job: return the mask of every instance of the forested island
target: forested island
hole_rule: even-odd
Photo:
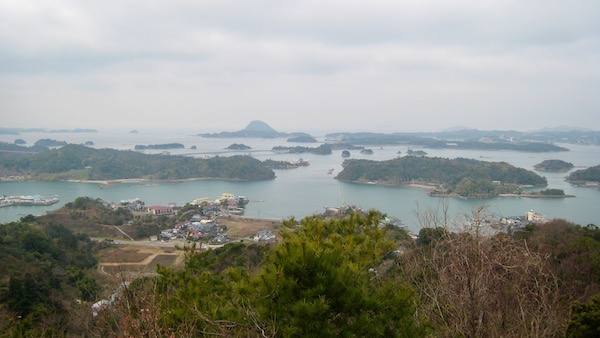
[[[520,140],[516,140],[506,137],[502,134],[498,136],[494,136],[493,132],[483,132],[476,134],[479,137],[474,139],[472,134],[460,134],[462,135],[451,134],[453,138],[447,138],[449,135],[442,133],[396,133],[388,134],[378,133],[361,132],[357,133],[337,133],[325,135],[328,141],[333,141],[349,143],[357,145],[391,145],[404,144],[417,145],[429,148],[465,149],[484,150],[509,150],[529,152],[549,152],[568,151],[568,148],[560,147],[548,142],[533,141],[526,138]],[[492,137],[486,136],[481,135],[489,135]]]
[[[276,146],[272,148],[273,152],[296,153],[300,154],[301,153],[310,153],[320,155],[327,155],[332,154],[332,149],[330,145],[326,144],[322,144],[317,147],[306,147],[298,146],[292,147]]]
[[[172,180],[201,178],[243,180],[258,180],[273,179],[276,175],[260,161],[249,156],[216,157],[205,159],[200,159],[182,156],[172,156],[144,154],[133,151],[124,151],[109,149],[94,149],[79,145],[70,144],[58,149],[44,151],[33,154],[30,148],[13,145],[1,144],[0,148],[5,146],[14,150],[19,148],[22,152],[0,153],[0,169],[3,175],[27,176],[37,180],[114,180],[129,179]]]
[[[166,143],[168,144],[163,144],[143,145],[135,145],[134,149],[137,150],[157,150],[178,149],[186,148],[183,144],[179,143]]]
[[[231,150],[247,150],[252,149],[251,147],[244,144],[233,143],[224,149]]]
[[[423,185],[434,190],[430,193],[435,196],[451,196],[467,198],[484,198],[496,196],[500,194],[520,194],[524,186],[543,186],[548,185],[546,179],[531,171],[515,167],[505,162],[488,162],[462,158],[452,159],[407,156],[400,158],[384,161],[376,161],[352,159],[343,161],[343,170],[336,176],[338,180],[387,185]]]
[[[585,185],[590,183],[599,184],[600,182],[600,165],[596,165],[582,170],[578,170],[572,173],[567,177],[566,181],[576,184],[580,184]]]
[[[534,168],[539,171],[556,172],[566,172],[574,168],[574,164],[561,160],[554,159],[550,160],[545,160],[535,165]]]

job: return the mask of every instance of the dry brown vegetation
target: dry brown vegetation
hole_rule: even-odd
[[[220,217],[217,219],[217,223],[222,226],[226,226],[229,237],[233,239],[241,239],[250,237],[256,234],[258,231],[266,229],[274,231],[275,234],[277,230],[281,226],[282,222],[277,220],[272,220],[253,218],[230,216],[228,217]]]

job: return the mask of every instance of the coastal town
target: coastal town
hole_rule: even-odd
[[[161,229],[159,233],[148,236],[149,242],[167,242],[177,240],[183,240],[191,242],[200,242],[208,244],[219,245],[232,241],[228,233],[226,224],[230,224],[233,219],[239,219],[244,213],[244,207],[250,202],[246,196],[238,196],[228,193],[224,193],[219,197],[213,200],[207,197],[197,198],[182,206],[173,203],[165,205],[147,205],[140,199],[123,200],[118,203],[110,202],[102,202],[105,206],[113,209],[124,208],[129,210],[135,215],[171,216],[179,213],[182,220],[175,223],[172,227]],[[273,242],[277,239],[272,229],[260,228],[253,235],[244,232],[244,236],[237,236],[234,240],[251,240],[257,242]],[[261,223],[266,223],[263,219]]]

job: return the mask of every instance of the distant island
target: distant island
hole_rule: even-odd
[[[47,132],[52,133],[94,133],[99,132],[95,129],[90,129],[78,128],[76,129],[64,129],[50,130]]]
[[[134,149],[137,150],[145,150],[149,149],[154,150],[178,149],[184,148],[186,147],[182,144],[178,143],[167,143],[169,144],[164,144],[144,145],[135,145]]]
[[[270,159],[268,159],[263,161],[263,162],[268,168],[275,169],[292,169],[297,168],[303,166],[308,166],[309,162],[305,160],[301,159],[298,160],[293,162],[285,161],[278,161]]]
[[[501,194],[521,194],[524,186],[543,186],[548,185],[546,179],[532,171],[515,167],[505,162],[487,162],[461,158],[453,159],[407,156],[385,161],[378,161],[351,159],[343,161],[343,170],[335,177],[339,180],[364,183],[399,186],[403,185],[420,187],[430,189],[432,196],[444,196],[468,198],[487,198],[497,196]]]
[[[37,141],[36,141],[34,145],[35,146],[40,147],[44,147],[48,148],[53,147],[60,147],[64,146],[68,144],[66,141],[60,141],[49,139],[41,139]]]
[[[570,174],[566,179],[569,182],[573,184],[587,186],[600,186],[600,165],[596,165],[582,170],[578,170]]]
[[[394,133],[390,134],[365,132],[351,133],[335,133],[326,135],[326,142],[341,142],[359,145],[395,145],[402,144],[423,146],[427,148],[489,150],[510,150],[528,152],[549,152],[568,151],[567,148],[557,146],[547,141],[540,141],[533,139],[528,134],[518,133],[519,137],[507,136],[513,134],[509,132],[503,133],[480,131],[462,131],[464,132],[442,133]]]
[[[274,138],[297,137],[305,137],[310,135],[303,133],[287,133],[279,132],[274,129],[266,123],[258,120],[254,120],[249,123],[244,129],[238,131],[232,132],[208,133],[203,133],[196,135],[208,138]]]
[[[293,137],[287,139],[287,142],[304,143],[314,143],[318,142],[315,138],[307,134],[305,135],[301,135]]]
[[[545,160],[542,162],[534,165],[534,169],[539,171],[556,172],[566,172],[575,167],[572,163],[561,160],[554,159],[552,160]]]
[[[252,149],[251,147],[244,144],[240,144],[234,143],[225,148],[225,149],[230,150],[247,150]]]
[[[12,144],[0,143],[0,149],[9,149],[11,152],[0,152],[0,172],[4,176],[17,176],[37,180],[49,181],[66,180],[95,181],[114,181],[130,179],[163,180],[208,179],[235,180],[260,180],[273,179],[276,175],[260,161],[249,156],[216,157],[205,159],[201,159],[182,156],[165,156],[128,151],[109,149],[96,149],[74,144],[69,144],[58,149],[35,152],[41,148],[21,147]]]
[[[290,147],[276,146],[272,148],[272,152],[285,153],[310,153],[320,155],[328,155],[332,153],[331,147],[327,144],[323,144],[317,147],[304,147],[300,146]]]

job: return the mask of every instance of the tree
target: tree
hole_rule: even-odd
[[[411,336],[423,335],[424,331],[414,320],[413,293],[409,287],[388,276],[382,266],[382,258],[394,249],[393,243],[385,239],[385,230],[378,227],[379,215],[373,211],[365,217],[355,213],[346,219],[325,221],[318,217],[306,218],[298,226],[290,220],[284,224],[290,231],[282,233],[284,242],[273,251],[258,278],[258,295],[261,300],[261,316],[272,321],[278,335],[303,337],[308,336]]]
[[[386,235],[386,229],[379,227],[380,213],[371,212],[367,215],[353,214],[346,218],[326,220],[318,217],[307,217],[299,223],[292,219],[285,221],[281,234],[283,242],[265,252],[245,250],[242,244],[230,244],[212,253],[197,253],[193,247],[186,250],[187,261],[185,269],[178,271],[160,268],[158,280],[149,280],[127,293],[123,311],[129,316],[121,328],[125,334],[143,335],[149,332],[172,333],[176,335],[200,335],[302,337],[308,336],[319,337],[347,336],[364,337],[389,336],[425,336],[426,328],[416,314],[413,289],[396,279],[395,275],[387,273],[393,262],[383,258],[396,248]],[[245,261],[234,259],[235,254],[257,252],[256,259]],[[261,264],[257,269],[252,269],[252,261]]]
[[[507,234],[496,233],[487,226],[485,210],[481,209],[475,211],[467,221],[461,221],[462,228],[456,233],[440,232],[443,236],[437,240],[419,244],[403,258],[401,265],[407,277],[411,279],[419,293],[422,313],[434,323],[437,335],[442,336],[489,337],[512,336],[554,336],[563,332],[568,311],[561,297],[558,279],[552,271],[547,257],[529,249],[525,241],[517,240]]]
[[[575,302],[572,307],[572,312],[567,332],[567,337],[596,337],[600,336],[600,294],[591,298],[588,303]]]

